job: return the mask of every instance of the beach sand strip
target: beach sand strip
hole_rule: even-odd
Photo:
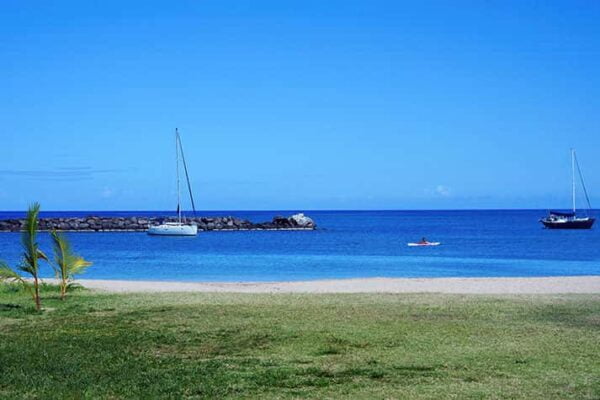
[[[183,282],[161,281],[105,280],[80,279],[76,281],[88,289],[117,293],[156,292],[220,292],[243,293],[445,293],[468,294],[548,294],[571,293],[600,293],[600,276],[570,276],[566,277],[486,278],[369,278],[272,282]],[[44,280],[49,283],[54,280]]]

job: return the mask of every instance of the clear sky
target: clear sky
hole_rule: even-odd
[[[568,206],[570,193],[569,147],[576,147],[593,203],[600,204],[600,1],[227,1],[38,1],[4,0],[0,9],[0,210],[20,210],[36,199],[47,210],[146,210],[174,208],[174,128],[180,128],[199,210],[259,209],[365,209],[540,208]]]

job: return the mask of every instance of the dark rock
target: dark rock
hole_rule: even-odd
[[[167,221],[177,221],[176,217],[154,217],[150,218],[134,217],[105,217],[87,216],[83,218],[77,217],[43,218],[39,220],[39,229],[43,231],[60,230],[83,231],[145,231],[149,225],[158,225]],[[281,216],[277,216],[270,222],[255,223],[231,216],[219,217],[195,217],[187,218],[185,222],[197,224],[199,230],[240,230],[315,229],[316,225],[312,219],[301,214],[297,214],[288,218]],[[24,227],[24,220],[16,219],[0,220],[0,231],[18,232]]]

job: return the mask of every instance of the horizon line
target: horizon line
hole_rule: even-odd
[[[305,209],[301,208],[279,209],[216,209],[196,210],[196,213],[207,212],[314,212],[360,212],[379,211],[384,212],[403,211],[407,212],[416,211],[519,211],[562,210],[572,210],[568,207],[564,208],[558,207],[550,207],[548,208],[425,208],[421,209],[413,208],[381,209],[377,208],[371,209],[362,208],[352,209]],[[76,209],[70,210],[39,210],[43,213],[54,212],[162,212],[171,212],[176,213],[176,210],[142,209],[131,209],[123,210],[112,209],[110,210]],[[27,212],[21,208],[20,210],[0,210],[0,213],[5,212]],[[600,211],[600,208],[595,208],[587,209],[580,209],[583,211]],[[193,210],[182,210],[182,212],[189,213],[193,213]]]

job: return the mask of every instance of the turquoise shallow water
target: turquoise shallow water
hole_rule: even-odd
[[[315,211],[306,213],[315,219],[320,229],[313,232],[280,231],[212,232],[201,233],[196,237],[151,237],[143,233],[69,233],[76,250],[94,263],[84,277],[92,279],[168,280],[179,281],[253,281],[300,280],[364,277],[466,277],[600,275],[600,227],[587,231],[552,231],[543,229],[538,220],[546,211],[534,210],[499,211]],[[20,253],[19,234],[0,233],[0,257],[13,265],[18,262]],[[232,215],[257,221],[267,221],[277,214],[288,215],[294,211],[238,212],[208,212],[201,215]],[[162,215],[166,213],[131,212],[78,213],[47,213],[48,216],[65,215]],[[442,243],[441,247],[411,248],[406,246],[406,242],[419,240],[423,236]],[[49,253],[50,247],[48,234],[40,234],[40,243]],[[0,213],[0,218],[14,217],[15,213]],[[51,276],[51,268],[44,266],[43,275]]]

